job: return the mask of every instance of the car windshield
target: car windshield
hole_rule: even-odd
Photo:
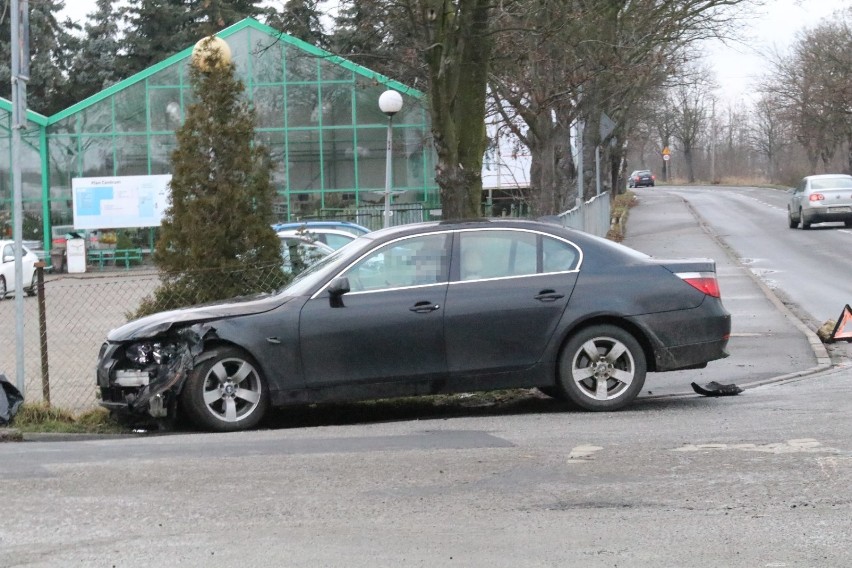
[[[345,247],[335,251],[299,273],[290,283],[277,292],[295,296],[305,295],[321,281],[344,268],[344,264],[358,257],[364,249],[372,245],[372,236],[363,236],[354,240]]]

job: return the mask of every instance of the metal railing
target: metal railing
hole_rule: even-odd
[[[609,193],[605,192],[592,198],[588,201],[584,202],[578,199],[577,205],[571,209],[557,215],[545,217],[547,221],[559,224],[565,227],[576,229],[602,237],[606,236],[610,229],[611,223],[611,206]]]

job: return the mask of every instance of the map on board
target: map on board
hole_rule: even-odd
[[[91,230],[121,228],[153,227],[160,226],[165,211],[168,206],[170,175],[154,175],[150,176],[134,176],[83,178],[72,178],[73,220],[74,230],[87,229]]]

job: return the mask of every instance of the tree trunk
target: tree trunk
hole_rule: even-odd
[[[570,130],[560,121],[554,123],[549,112],[540,114],[534,129],[528,136],[531,159],[531,170],[529,200],[530,212],[531,216],[554,215],[571,208],[576,198],[574,179],[576,175],[573,161],[570,151]]]
[[[485,129],[486,87],[492,41],[489,35],[489,21],[492,4],[486,0],[433,1],[429,4],[436,17],[432,25],[434,41],[426,54],[430,84],[430,113],[435,147],[437,155],[436,181],[440,189],[443,219],[473,218],[482,216],[482,182],[481,173],[487,138]]]
[[[686,165],[687,171],[688,183],[695,183],[694,164],[694,159],[692,150],[691,146],[685,146],[683,149],[684,160]]]

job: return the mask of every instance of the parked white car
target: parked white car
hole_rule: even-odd
[[[4,299],[8,294],[15,291],[15,243],[11,240],[0,240],[0,253],[2,253],[2,264],[0,264],[0,300]],[[35,263],[39,260],[37,255],[25,247],[22,247],[23,287],[28,295],[33,296],[36,294],[36,286],[37,282],[36,275]]]

